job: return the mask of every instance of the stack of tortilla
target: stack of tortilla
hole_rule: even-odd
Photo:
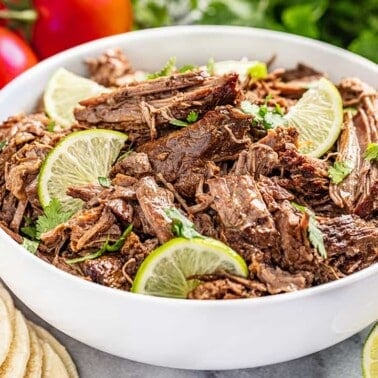
[[[79,376],[74,363],[64,346],[59,343],[52,335],[42,328],[25,319],[21,312],[15,308],[12,298],[4,287],[0,284],[0,377],[5,378],[78,378]]]

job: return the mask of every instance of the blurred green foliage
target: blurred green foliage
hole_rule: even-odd
[[[251,26],[276,30],[284,31],[322,40],[342,47],[364,56],[375,62],[378,62],[378,0],[239,0],[133,0],[135,23],[135,28],[141,28],[154,27],[177,24],[207,24]]]

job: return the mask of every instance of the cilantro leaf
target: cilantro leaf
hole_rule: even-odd
[[[324,239],[323,234],[319,228],[318,223],[315,217],[315,213],[305,207],[298,204],[294,202],[291,202],[291,205],[296,209],[303,213],[307,213],[309,216],[309,221],[307,231],[309,240],[312,245],[318,252],[321,257],[327,258],[327,253],[324,244]]]
[[[35,254],[37,251],[39,246],[39,242],[38,241],[34,241],[30,240],[29,239],[24,237],[21,245],[26,249],[33,254]]]
[[[369,161],[374,160],[378,160],[378,143],[369,143],[365,151],[364,158]]]
[[[165,209],[165,213],[172,222],[172,231],[175,235],[179,237],[183,237],[187,239],[196,238],[194,237],[201,238],[205,238],[194,229],[194,224],[187,218],[178,210],[173,207],[171,208]]]
[[[248,101],[242,101],[240,106],[242,111],[247,114],[253,115],[252,125],[257,126],[262,126],[266,129],[271,129],[285,124],[285,121],[281,107],[276,105],[275,108],[272,108],[267,105],[267,101],[270,99],[267,97],[264,104],[260,106],[253,104]]]
[[[169,123],[174,126],[183,127],[184,127],[188,126],[188,122],[176,119],[171,119]]]
[[[207,71],[209,74],[210,75],[214,75],[215,73],[215,62],[213,58],[210,58],[208,61],[207,65],[206,66]]]
[[[47,126],[47,131],[52,132],[53,132],[56,125],[56,122],[53,120],[51,120]]]
[[[330,178],[332,183],[334,184],[338,184],[342,182],[353,170],[353,166],[351,162],[349,161],[336,161],[333,166],[329,167],[328,171],[328,175]]]
[[[99,184],[103,187],[108,188],[111,186],[111,180],[109,178],[101,176],[99,176],[98,179]]]
[[[74,264],[82,262],[89,260],[95,259],[103,255],[104,253],[109,252],[116,252],[120,250],[125,242],[128,236],[131,232],[133,227],[133,225],[129,225],[122,234],[118,240],[111,245],[109,243],[109,238],[108,238],[98,251],[94,252],[94,253],[83,256],[73,259],[68,259],[67,258],[66,263],[70,264]]]
[[[176,69],[176,57],[171,57],[167,62],[163,68],[161,70],[154,73],[151,73],[147,75],[147,79],[152,80],[150,79],[155,79],[157,78],[171,75]]]
[[[195,70],[195,69],[199,69],[197,68],[199,67],[194,65],[189,64],[185,65],[179,68],[178,71],[179,73],[183,73]]]
[[[8,142],[6,141],[0,141],[0,152],[4,150],[3,149],[7,146]]]
[[[44,209],[44,214],[38,217],[36,224],[36,237],[39,238],[44,233],[67,221],[74,213],[73,211],[69,212],[63,211],[62,207],[59,201],[54,197],[50,202]]]
[[[188,123],[193,123],[197,121],[199,115],[198,112],[192,111],[191,110],[186,119]]]

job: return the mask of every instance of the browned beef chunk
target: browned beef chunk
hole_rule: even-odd
[[[352,120],[349,115],[344,123],[344,128],[338,142],[338,152],[337,161],[348,162],[354,170],[339,184],[331,184],[329,190],[332,199],[336,205],[360,216],[365,218],[372,217],[374,213],[378,210],[378,162],[365,159],[365,152],[369,143],[378,143],[378,99],[374,100],[368,96],[364,98],[357,114]]]
[[[338,86],[338,89],[341,95],[343,102],[343,106],[346,107],[359,105],[365,96],[376,96],[376,90],[365,83],[363,83],[360,79],[352,77],[348,77],[341,80]]]
[[[113,86],[118,86],[120,82],[124,76],[133,72],[132,66],[124,54],[120,49],[116,48],[114,49],[110,49],[104,52],[103,54],[96,58],[90,58],[86,60],[86,62],[90,75],[91,79],[99,83],[100,84],[108,87]]]
[[[99,206],[87,210],[85,209],[78,213],[68,221],[67,227],[71,229],[70,238],[70,250],[76,253],[83,250],[100,249],[103,244],[107,241],[112,242],[116,241],[120,237],[121,233],[120,227],[117,225],[115,217],[108,207]]]
[[[324,74],[320,72],[315,70],[315,69],[302,63],[298,63],[297,67],[293,69],[288,69],[284,71],[281,77],[284,82],[297,81],[302,81],[306,82],[316,80],[321,78]]]
[[[83,107],[75,109],[75,118],[81,123],[91,126],[121,130],[127,132],[130,140],[139,143],[147,140],[156,138],[158,129],[169,126],[171,119],[185,119],[192,110],[201,115],[218,105],[232,104],[238,95],[236,87],[237,81],[237,74],[231,74],[220,77],[213,76],[209,77],[205,73],[190,72],[133,84],[121,88],[111,93],[80,102]]]
[[[232,176],[228,176],[211,179],[207,181],[213,200],[212,206],[217,212],[222,223],[224,236],[230,245],[237,250],[243,248],[238,248],[240,243],[244,241],[258,249],[272,253],[279,250],[279,235],[274,224],[272,217],[267,208],[257,188],[256,184],[251,176]]]
[[[110,173],[110,177],[115,177],[119,173],[127,175],[134,177],[139,178],[151,172],[151,166],[147,154],[142,152],[136,153],[137,152],[132,152],[117,162],[113,167]]]
[[[303,202],[311,204],[314,209],[319,205],[323,206],[328,203],[331,202],[328,195],[329,186],[328,167],[328,163],[324,160],[314,158],[300,154],[297,149],[298,143],[298,132],[293,128],[278,128],[269,131],[267,136],[260,140],[260,143],[267,145],[278,153],[278,164],[274,167],[282,172],[282,177],[278,179],[278,183],[283,187],[292,191],[301,198]]]
[[[244,279],[242,278],[226,274],[226,278],[220,278],[214,277],[214,279],[207,282],[203,282],[188,294],[188,299],[199,299],[203,300],[220,299],[254,298],[263,295],[266,291],[266,286],[257,281]]]
[[[296,291],[304,288],[308,286],[305,275],[301,273],[297,273],[293,274],[283,270],[278,267],[274,268],[265,264],[259,264],[256,273],[260,281],[266,284],[269,294],[276,294],[286,292]]]
[[[196,187],[208,170],[208,161],[218,162],[237,158],[238,153],[244,149],[251,143],[246,136],[250,126],[250,117],[232,107],[221,107],[209,112],[201,120],[181,130],[172,133],[155,141],[148,142],[140,147],[138,151],[147,153],[154,172],[162,174],[167,182],[173,183],[181,195],[189,197],[194,196]]]
[[[144,219],[148,226],[148,229],[145,229],[145,233],[158,237],[160,243],[164,243],[173,237],[171,230],[171,222],[165,213],[165,210],[173,206],[173,194],[169,191],[158,186],[153,178],[148,176],[141,179],[137,185],[136,194],[137,199],[144,217]]]
[[[85,275],[89,276],[92,281],[103,285],[115,288],[126,290],[130,290],[130,284],[125,276],[122,271],[122,268],[125,262],[124,257],[119,254],[108,254],[92,260],[88,260],[84,262],[80,263],[80,267]]]

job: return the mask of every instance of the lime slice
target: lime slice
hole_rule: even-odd
[[[362,365],[363,377],[367,378],[371,378],[378,377],[378,322],[373,327],[368,336],[364,344],[362,354]]]
[[[50,151],[43,163],[39,174],[38,191],[40,201],[43,207],[47,206],[53,198],[56,198],[61,204],[64,211],[78,211],[82,206],[83,202],[79,199],[74,199],[66,194],[67,188],[71,186],[79,186],[92,183],[98,183],[99,177],[107,177],[112,165],[118,156],[127,139],[127,135],[117,131],[98,129],[73,132],[61,140],[55,148]]]
[[[320,157],[330,149],[337,139],[341,131],[343,118],[343,111],[342,100],[339,91],[329,80],[322,78],[307,91],[304,94],[297,103],[289,111],[284,117],[288,125],[296,127],[299,133],[299,151],[304,154],[314,157]]]
[[[89,79],[77,75],[63,68],[59,68],[54,74],[49,81],[46,88],[43,99],[46,113],[52,119],[59,125],[63,127],[69,127],[76,122],[73,114],[73,110],[81,100],[92,97],[104,92],[108,92],[110,90]]]
[[[195,238],[191,239],[179,238],[174,238],[153,251],[142,263],[137,272],[132,288],[132,292],[143,294],[166,297],[179,298],[186,298],[188,293],[199,285],[200,281],[195,279],[187,279],[195,275],[210,274],[221,271],[225,271],[239,276],[248,277],[248,269],[246,264],[242,257],[226,245],[216,240],[209,238]]]

